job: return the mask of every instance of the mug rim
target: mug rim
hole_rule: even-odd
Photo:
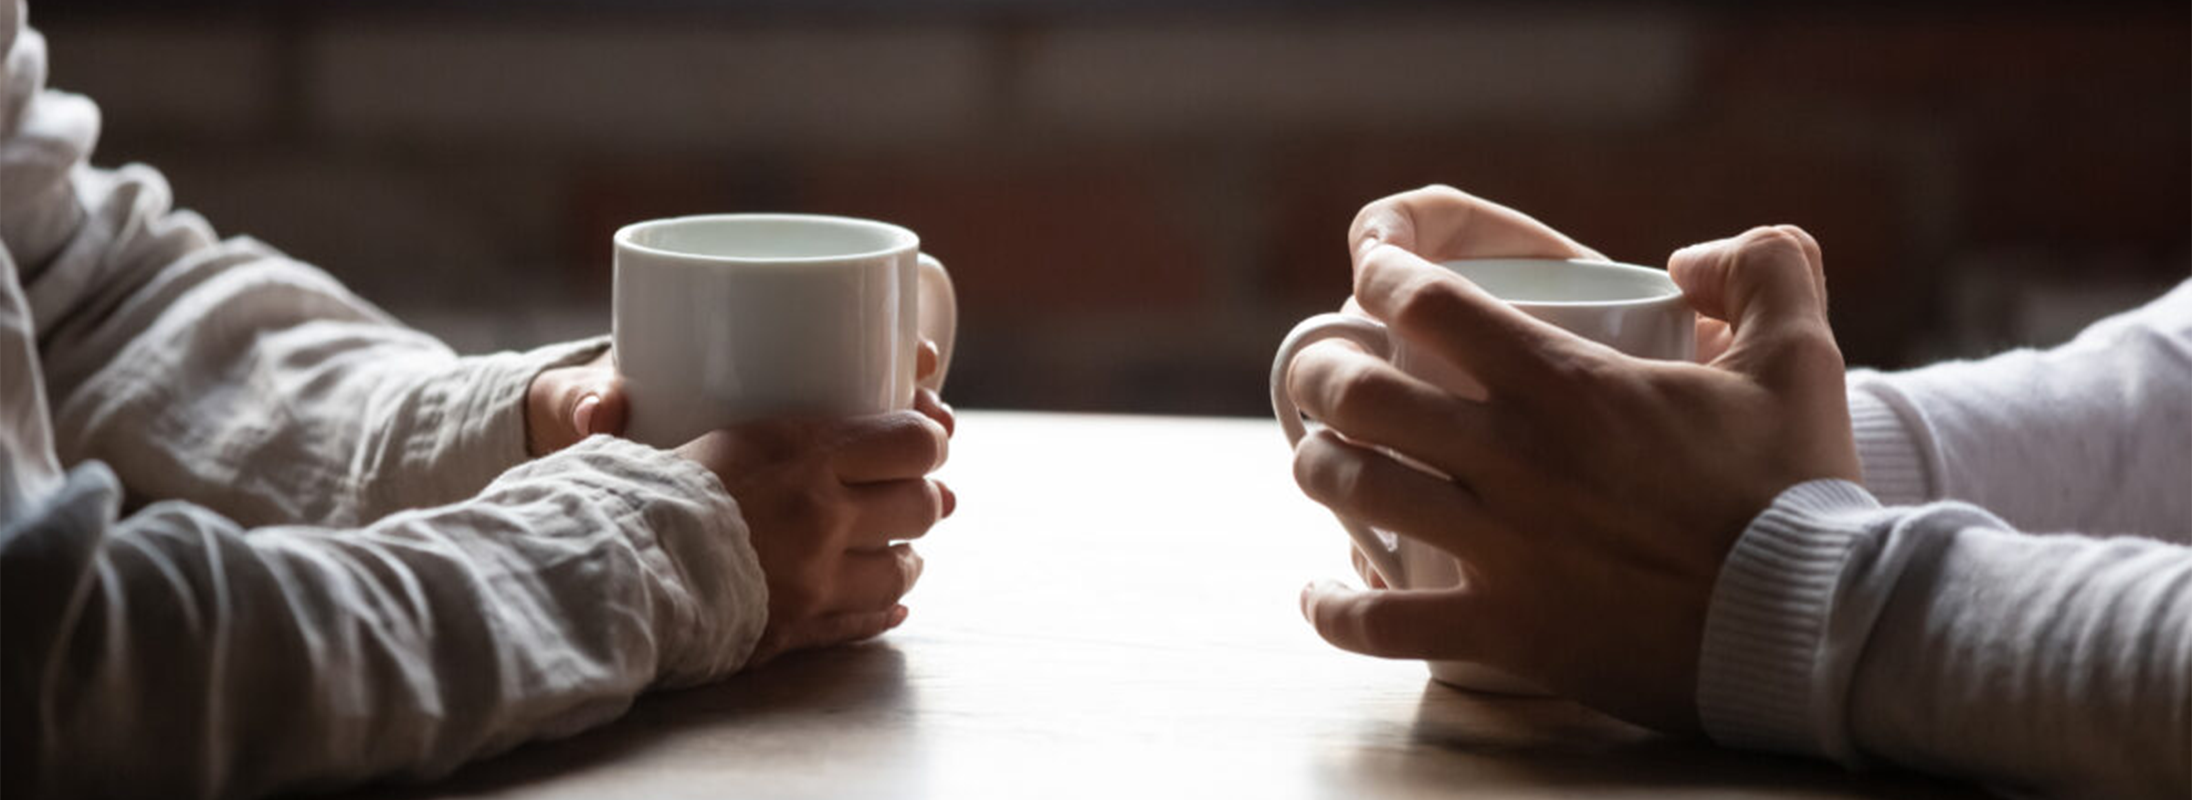
[[[878,220],[838,215],[802,213],[760,212],[734,212],[686,215],[645,220],[624,225],[612,235],[613,248],[653,256],[713,263],[727,263],[747,265],[831,263],[874,259],[919,250],[919,234],[904,226]],[[706,253],[664,248],[636,241],[639,234],[655,229],[726,223],[758,223],[762,222],[793,223],[864,228],[881,231],[897,240],[891,245],[873,250],[814,256],[763,257]]]
[[[1563,264],[1586,268],[1646,275],[1666,282],[1667,291],[1614,300],[1515,300],[1493,294],[1496,299],[1511,306],[1535,308],[1614,308],[1647,306],[1671,301],[1681,303],[1685,295],[1667,271],[1629,263],[1585,258],[1519,257],[1486,257],[1480,258],[1445,259],[1433,263],[1469,281],[1453,264],[1518,263]],[[1472,285],[1482,286],[1470,279]]]

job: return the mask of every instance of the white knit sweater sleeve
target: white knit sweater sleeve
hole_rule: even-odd
[[[1870,490],[1889,506],[1952,498],[1981,506],[2024,531],[2078,531],[2093,535],[2133,534],[2192,544],[2192,282],[2186,282],[2144,307],[2097,322],[2066,344],[2047,350],[2018,349],[1979,361],[1951,361],[1891,375],[1862,370],[1850,374],[1850,410]]]
[[[2192,532],[2192,283],[2142,308],[2097,324],[2066,345],[1895,374],[1853,373],[1850,399],[1868,486],[1822,480],[1790,488],[1750,525],[1729,554],[1712,598],[1699,668],[1699,711],[1709,734],[1722,743],[1832,758],[1853,764],[1875,759],[2019,790],[2066,796],[2192,797],[2192,549],[2182,544]]]

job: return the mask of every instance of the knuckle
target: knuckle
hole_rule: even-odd
[[[1331,485],[1334,481],[1325,474],[1332,469],[1333,452],[1330,445],[1324,444],[1324,434],[1314,434],[1308,438],[1302,438],[1302,446],[1293,448],[1293,484],[1319,503],[1331,501]]]
[[[1406,289],[1397,299],[1392,316],[1392,323],[1399,327],[1418,330],[1444,323],[1460,311],[1465,303],[1461,288],[1452,281],[1434,278],[1422,279]]]
[[[949,434],[941,423],[924,415],[916,413],[914,417],[915,424],[913,429],[919,433],[918,440],[915,446],[925,458],[929,466],[925,473],[939,468],[947,462],[949,455]]]
[[[790,490],[779,508],[779,512],[787,528],[807,534],[800,537],[800,542],[810,548],[818,548],[835,535],[847,516],[834,494],[827,487],[816,482],[810,482],[800,487]]]
[[[1787,340],[1779,345],[1784,358],[1793,366],[1808,371],[1833,371],[1839,373],[1846,368],[1843,356],[1831,334],[1821,327],[1808,326],[1786,334]]]
[[[1314,474],[1321,468],[1313,449],[1314,437],[1304,439],[1302,445],[1297,447],[1292,465],[1292,473],[1298,488],[1313,499],[1322,499],[1319,479]]]
[[[889,598],[894,602],[911,591],[918,574],[918,558],[909,556],[898,559],[897,568],[889,574],[887,589]]]
[[[1389,652],[1395,644],[1396,633],[1387,617],[1376,612],[1378,606],[1375,602],[1361,601],[1348,604],[1340,611],[1338,623],[1343,629],[1352,631],[1354,639],[1362,649],[1373,652]]]
[[[1320,433],[1304,440],[1296,455],[1294,471],[1297,484],[1309,497],[1327,505],[1342,503],[1351,497],[1355,486],[1360,479],[1351,474],[1355,471],[1336,446],[1330,443],[1325,433]]]
[[[944,503],[943,487],[936,481],[924,479],[919,482],[917,489],[921,495],[923,530],[933,525],[942,518]]]
[[[892,413],[852,423],[837,439],[837,448],[842,449],[854,446],[855,441],[868,448],[880,448],[903,455],[924,464],[923,474],[940,467],[947,455],[949,437],[941,423],[915,411]]]
[[[1343,424],[1374,419],[1389,413],[1399,400],[1404,388],[1392,374],[1373,363],[1357,363],[1341,368],[1338,377],[1328,385],[1332,387],[1327,414],[1331,420]]]
[[[1735,251],[1736,264],[1780,262],[1793,257],[1804,264],[1804,241],[1796,234],[1782,227],[1754,227],[1737,240]]]
[[[1415,191],[1422,195],[1447,200],[1462,200],[1471,199],[1468,194],[1449,184],[1438,182],[1432,182]]]
[[[1802,227],[1792,224],[1780,224],[1773,227],[1796,240],[1806,250],[1816,250],[1819,246],[1816,238]]]

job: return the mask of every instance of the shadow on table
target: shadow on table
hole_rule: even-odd
[[[742,728],[769,727],[781,731],[793,717],[834,718],[901,715],[911,704],[904,654],[887,642],[872,641],[854,645],[788,655],[757,669],[703,687],[644,694],[624,717],[565,739],[530,743],[508,753],[464,766],[443,781],[417,785],[372,787],[358,796],[409,798],[494,793],[578,773],[613,762],[704,729],[736,736]]]
[[[1620,721],[1564,699],[1477,694],[1426,681],[1412,726],[1393,733],[1401,739],[1387,747],[1362,749],[1356,758],[1337,767],[1353,774],[1347,785],[1401,787],[1426,785],[1564,787],[1580,791],[1598,786],[1686,795],[1704,792],[1794,790],[1812,794],[1878,797],[1988,797],[1979,788],[1890,768],[1856,773],[1826,762],[1719,748],[1705,739],[1662,734]],[[1424,749],[1439,751],[1450,757],[1421,758]]]

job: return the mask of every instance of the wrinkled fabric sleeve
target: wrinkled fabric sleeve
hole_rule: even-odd
[[[18,266],[36,328],[58,453],[64,464],[98,459],[112,466],[136,503],[186,498],[249,526],[303,521],[338,526],[360,525],[396,510],[449,502],[474,494],[498,474],[527,457],[523,397],[531,378],[543,369],[590,360],[607,348],[600,338],[517,353],[459,357],[433,337],[409,329],[320,271],[248,238],[218,240],[202,217],[173,208],[168,183],[148,166],[99,169],[88,163],[100,127],[97,107],[84,97],[44,89],[43,39],[25,28],[8,53],[6,137],[0,143],[0,233]]]
[[[667,453],[608,437],[598,437],[510,471],[464,503],[399,513],[357,530],[291,526],[249,530],[198,505],[164,501],[122,518],[117,480],[96,462],[72,469],[63,488],[0,532],[0,580],[7,614],[8,785],[10,796],[258,797],[271,792],[337,786],[377,777],[429,778],[528,739],[564,735],[616,717],[644,687],[695,683],[728,674],[746,661],[765,621],[764,584],[734,504],[705,470]]]
[[[0,0],[0,245],[0,671],[0,784],[6,797],[251,797],[386,776],[427,777],[526,739],[567,733],[614,716],[645,686],[697,683],[736,670],[748,657],[766,617],[766,587],[735,503],[712,474],[667,452],[601,437],[524,465],[521,393],[537,370],[598,354],[600,342],[460,359],[429,337],[405,329],[319,272],[245,239],[216,242],[201,219],[169,208],[165,184],[150,169],[88,167],[97,111],[83,98],[44,90],[43,40],[22,27],[22,3]]]

